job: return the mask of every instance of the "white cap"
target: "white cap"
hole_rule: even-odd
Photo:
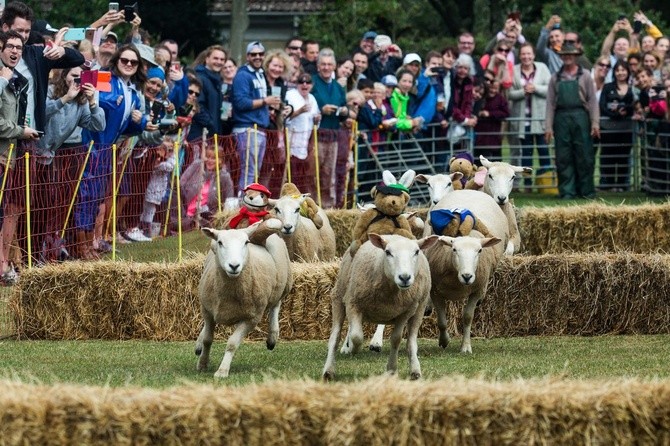
[[[420,56],[416,53],[409,53],[404,57],[403,61],[403,65],[406,65],[415,62],[419,62],[417,63],[421,64],[421,60]]]
[[[387,35],[383,35],[379,34],[374,40],[374,43],[377,48],[382,48],[390,46],[392,42],[391,38]]]

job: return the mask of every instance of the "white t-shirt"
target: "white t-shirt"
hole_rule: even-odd
[[[297,89],[292,89],[287,91],[285,99],[287,103],[291,105],[295,111],[309,103],[309,111],[290,119],[287,124],[289,130],[291,146],[290,147],[291,155],[299,159],[303,160],[307,158],[309,140],[313,131],[314,121],[314,117],[319,114],[319,107],[313,95],[309,94],[307,98],[302,97]]]

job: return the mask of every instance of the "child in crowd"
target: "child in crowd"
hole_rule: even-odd
[[[477,113],[478,120],[475,128],[476,136],[474,152],[475,159],[479,159],[479,155],[483,155],[491,161],[501,161],[501,154],[502,138],[501,127],[503,122],[510,114],[507,100],[501,93],[501,83],[496,78],[490,77],[487,85],[486,92],[482,109]],[[488,76],[488,70],[486,74]]]

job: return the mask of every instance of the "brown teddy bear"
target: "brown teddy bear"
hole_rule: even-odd
[[[449,162],[449,173],[452,174],[456,172],[462,173],[463,175],[459,181],[454,181],[453,186],[454,190],[469,189],[474,190],[478,190],[483,187],[487,169],[484,167],[477,167],[474,163],[474,158],[468,152],[463,152],[452,157]]]
[[[229,229],[240,229],[248,227],[257,222],[269,219],[271,216],[266,209],[268,205],[268,201],[271,195],[270,191],[264,186],[258,183],[251,183],[243,190],[244,194],[239,212],[224,224],[224,228]]]
[[[415,239],[408,221],[406,217],[402,215],[410,199],[409,188],[412,184],[416,173],[412,169],[404,173],[398,181],[390,171],[386,170],[383,174],[383,184],[372,188],[371,193],[375,206],[364,211],[359,217],[352,232],[353,237],[349,250],[352,258],[360,246],[367,241],[369,232],[383,235],[392,234],[401,235],[411,239]]]
[[[452,208],[450,209],[437,209],[430,212],[430,222],[433,228],[435,234],[454,237],[461,236],[468,236],[473,229],[480,232],[486,237],[492,236],[485,224],[475,217],[470,210],[462,208]]]
[[[301,216],[308,218],[312,221],[317,229],[320,229],[323,225],[323,218],[318,214],[319,208],[315,201],[309,197],[309,194],[301,194],[301,193],[295,184],[288,182],[283,185],[280,192],[280,196],[290,196],[294,198],[298,198],[302,195],[306,197],[301,206],[300,212]]]

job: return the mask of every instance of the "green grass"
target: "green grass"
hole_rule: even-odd
[[[158,238],[151,242],[123,244],[117,244],[117,260],[123,260],[139,262],[164,261],[169,262],[174,262],[178,261],[178,238],[176,237]],[[204,253],[209,249],[210,239],[206,237],[199,231],[192,231],[183,234],[182,244],[183,254],[183,258],[187,257],[189,253],[198,252]],[[111,254],[106,254],[105,259],[111,259]]]
[[[601,379],[631,377],[649,379],[670,377],[670,363],[664,359],[670,357],[670,335],[652,336],[546,337],[525,337],[502,339],[473,339],[473,355],[459,354],[460,339],[455,338],[446,350],[439,348],[435,339],[421,339],[419,345],[419,353],[424,379],[436,379],[449,375],[505,380],[554,376],[576,379]],[[4,340],[0,344],[3,356],[0,366],[0,376],[50,384],[61,383],[120,386],[129,385],[163,388],[188,382],[201,383],[215,383],[213,375],[223,356],[226,342],[218,340],[213,344],[209,371],[199,374],[195,369],[194,342],[92,341],[22,341]],[[268,351],[263,342],[244,342],[233,360],[229,380],[222,381],[227,385],[241,385],[273,379],[319,379],[325,361],[327,341],[285,342],[280,341],[274,351]],[[336,371],[338,381],[350,382],[384,374],[389,346],[385,345],[381,354],[365,350],[354,356],[337,354]],[[402,342],[398,370],[400,377],[407,378],[409,365]]]

